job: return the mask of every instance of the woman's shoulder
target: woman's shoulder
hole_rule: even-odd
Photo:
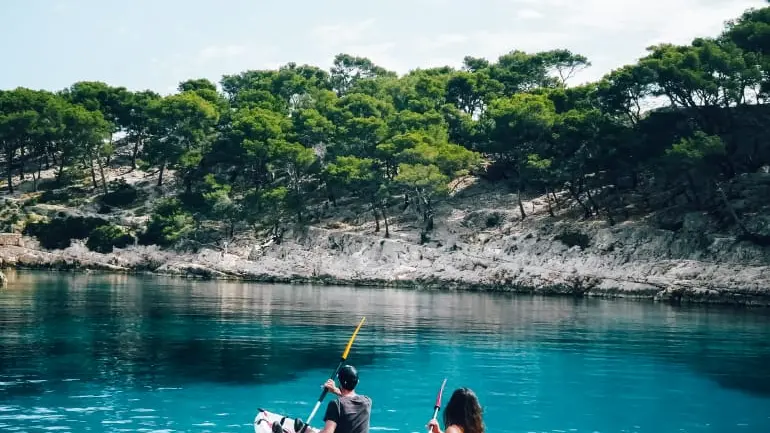
[[[463,430],[461,426],[453,424],[447,427],[444,433],[463,433]]]

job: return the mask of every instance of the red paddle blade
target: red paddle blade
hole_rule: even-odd
[[[445,378],[442,383],[441,387],[437,396],[436,402],[435,405],[436,408],[440,408],[442,396],[447,379]]]

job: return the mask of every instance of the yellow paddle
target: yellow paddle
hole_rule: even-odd
[[[334,379],[339,370],[342,366],[347,358],[353,343],[358,333],[365,321],[365,317],[363,317],[355,330],[348,343],[341,357],[340,361],[338,365],[330,377],[330,379]],[[324,388],[309,417],[302,428],[298,433],[303,433],[312,420],[319,408],[328,391],[326,388]]]

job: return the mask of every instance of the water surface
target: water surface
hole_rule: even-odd
[[[362,375],[359,390],[374,399],[373,431],[423,432],[440,382],[446,376],[448,390],[467,385],[477,393],[484,407],[488,432],[770,432],[770,317],[767,312],[707,307],[677,307],[633,301],[581,300],[494,295],[192,281],[173,278],[19,272],[10,274],[11,282],[0,294],[0,430],[22,432],[46,430],[112,432],[250,432],[257,407],[306,418],[362,314],[368,318],[348,358]],[[320,413],[312,424],[321,427]]]

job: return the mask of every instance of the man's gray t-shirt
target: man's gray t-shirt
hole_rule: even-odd
[[[331,420],[337,423],[335,433],[369,433],[369,428],[371,405],[371,399],[366,396],[357,394],[352,396],[345,396],[329,402],[323,421]]]

